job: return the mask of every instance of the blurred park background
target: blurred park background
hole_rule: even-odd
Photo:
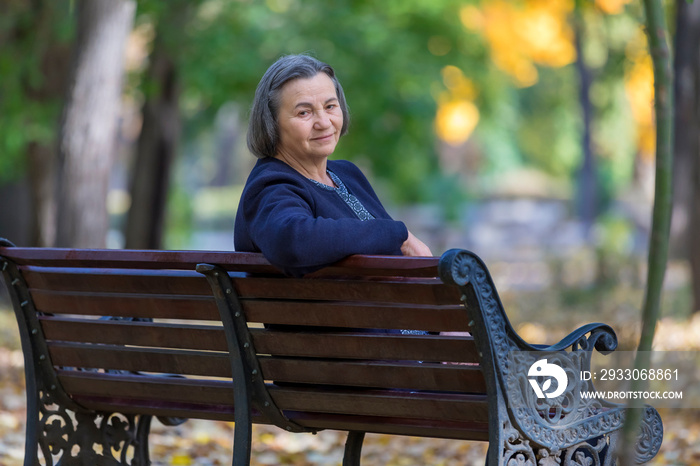
[[[242,186],[255,160],[245,146],[247,115],[258,79],[275,59],[286,53],[309,53],[333,66],[344,88],[351,113],[350,133],[342,139],[333,158],[351,159],[364,170],[393,217],[403,220],[437,255],[454,246],[471,249],[485,259],[516,328],[533,343],[555,342],[577,326],[594,320],[609,323],[619,332],[623,349],[635,349],[639,333],[654,180],[653,72],[645,34],[642,2],[625,0],[342,0],[3,0],[0,4],[0,235],[21,246],[38,246],[233,250],[233,222]],[[674,55],[676,116],[672,246],[655,349],[698,349],[700,341],[700,244],[697,234],[700,217],[700,2],[666,1]],[[0,422],[0,462],[8,465],[22,447],[21,355],[9,306],[0,289],[0,386],[6,395]],[[697,411],[683,410],[664,418],[676,433],[667,435],[659,464],[699,464]],[[440,448],[464,459],[464,446],[398,445],[379,437],[372,448],[394,452],[378,464],[456,464]],[[258,464],[307,464],[306,446],[291,452],[273,431],[264,433],[266,451],[285,451],[289,460],[257,458]],[[172,447],[170,464],[193,464],[194,459]],[[200,439],[217,437],[207,430]]]

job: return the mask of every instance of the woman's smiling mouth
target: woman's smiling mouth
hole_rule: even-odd
[[[335,134],[336,133],[332,133],[330,134],[314,138],[312,138],[312,140],[317,141],[325,141],[331,139]]]

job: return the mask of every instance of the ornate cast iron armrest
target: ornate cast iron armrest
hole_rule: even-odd
[[[572,332],[557,343],[551,346],[536,344],[531,345],[534,350],[545,351],[561,351],[571,347],[574,351],[579,349],[592,351],[593,347],[601,353],[607,355],[616,349],[618,343],[616,335],[614,331],[610,326],[600,323],[591,323],[580,327]],[[587,333],[591,333],[590,337],[586,338]]]
[[[444,283],[457,285],[462,293],[462,299],[471,319],[472,333],[480,353],[482,368],[489,392],[496,394],[496,400],[490,403],[491,430],[490,449],[499,452],[499,458],[487,464],[560,464],[564,465],[585,464],[608,465],[613,464],[612,452],[625,418],[625,406],[601,399],[580,397],[581,392],[596,392],[591,380],[582,380],[579,373],[589,370],[593,349],[607,355],[617,347],[617,338],[612,328],[605,324],[595,323],[582,326],[554,345],[534,345],[524,341],[510,324],[486,265],[477,255],[465,250],[452,249],[443,254],[438,265],[439,275]],[[658,451],[663,437],[661,418],[652,407],[645,409],[645,426],[638,440],[636,458],[638,463],[650,460]]]

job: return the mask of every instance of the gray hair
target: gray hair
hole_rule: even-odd
[[[251,111],[247,136],[247,144],[250,151],[259,158],[271,157],[276,154],[279,141],[279,130],[277,121],[280,104],[280,96],[282,87],[291,80],[312,78],[322,72],[328,75],[334,84],[339,104],[343,117],[343,123],[340,135],[346,134],[349,122],[349,114],[343,90],[331,66],[308,55],[287,55],[279,59],[269,67],[261,79],[257,87]]]

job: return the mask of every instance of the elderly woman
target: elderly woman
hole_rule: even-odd
[[[431,256],[429,248],[409,232],[402,222],[393,220],[385,210],[368,181],[358,168],[348,161],[328,161],[341,136],[347,132],[349,116],[343,90],[330,66],[307,55],[290,55],[280,59],[269,68],[258,85],[251,113],[247,139],[249,149],[259,158],[248,179],[241,198],[234,229],[234,242],[236,251],[261,252],[273,264],[289,275],[302,276],[353,254],[371,254]]]

